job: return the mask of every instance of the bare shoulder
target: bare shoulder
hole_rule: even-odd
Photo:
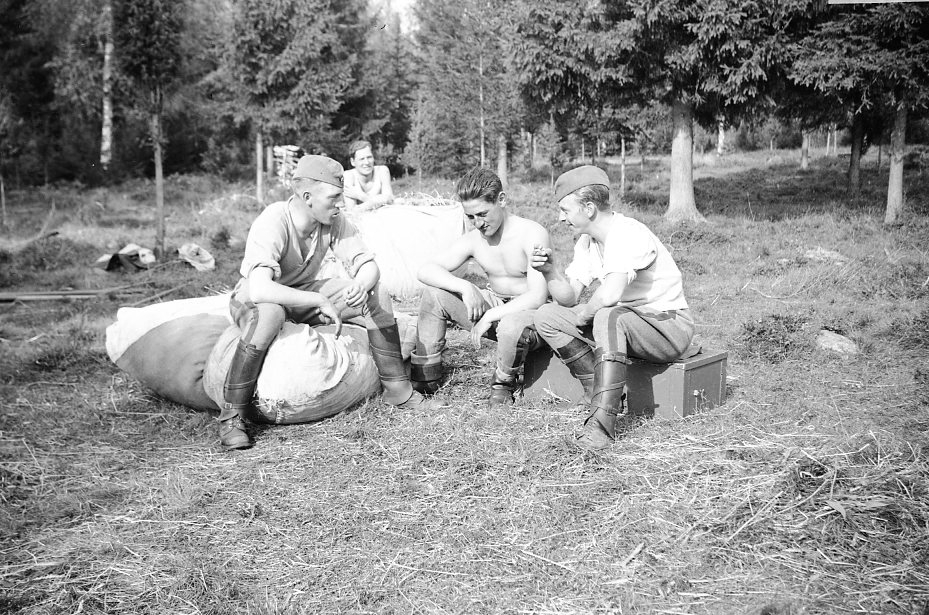
[[[354,169],[349,169],[344,171],[343,176],[343,185],[353,185],[357,184],[357,171]]]
[[[550,242],[550,238],[548,230],[536,221],[511,214],[510,220],[513,225],[513,229],[517,231],[517,235],[528,244],[532,245],[540,243],[547,246]]]
[[[384,165],[379,165],[375,166],[375,175],[382,179],[391,180],[390,172],[388,167]]]

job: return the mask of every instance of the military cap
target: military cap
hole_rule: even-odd
[[[565,197],[582,187],[593,185],[602,185],[609,188],[609,179],[605,171],[596,166],[586,165],[565,172],[559,176],[555,183],[554,189],[556,202],[560,202]]]
[[[324,182],[342,188],[343,186],[343,168],[341,164],[330,158],[318,155],[305,155],[299,160],[293,175],[293,180],[304,179],[309,179]]]

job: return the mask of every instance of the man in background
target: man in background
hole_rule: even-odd
[[[371,144],[364,140],[356,140],[349,146],[350,163],[354,168],[345,172],[344,177],[344,197],[346,207],[350,210],[364,211],[376,209],[393,201],[394,196],[392,191],[390,174],[388,168],[382,165],[375,165]]]

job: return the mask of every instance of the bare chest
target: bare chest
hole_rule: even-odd
[[[474,252],[474,258],[490,277],[525,277],[528,265],[527,257],[521,245],[512,244],[493,246],[484,243],[478,245]]]

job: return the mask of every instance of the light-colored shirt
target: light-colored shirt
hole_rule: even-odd
[[[348,219],[341,215],[334,218],[331,225],[320,225],[310,237],[302,238],[293,221],[290,206],[303,206],[292,198],[288,201],[280,201],[268,205],[253,222],[246,241],[245,253],[240,270],[241,275],[246,278],[256,267],[267,267],[273,270],[272,279],[285,286],[298,287],[316,280],[327,250],[331,249],[350,275],[354,276],[364,263],[374,260],[374,255],[368,251],[356,228]]]
[[[572,262],[565,270],[566,276],[588,287],[596,278],[602,282],[608,274],[620,274],[626,277],[627,285],[618,305],[629,307],[646,307],[661,311],[683,309],[688,307],[683,293],[682,276],[669,252],[657,237],[641,222],[614,212],[611,222],[611,227],[603,245],[587,235],[582,235],[576,243]]]

